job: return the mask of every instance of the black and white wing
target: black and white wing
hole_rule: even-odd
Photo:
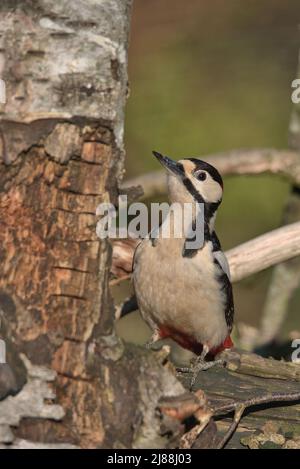
[[[234,305],[232,287],[230,279],[230,274],[229,265],[226,257],[224,253],[221,249],[219,241],[215,233],[213,233],[213,251],[214,261],[218,269],[218,280],[225,297],[225,317],[228,328],[231,333],[233,325],[234,313]]]

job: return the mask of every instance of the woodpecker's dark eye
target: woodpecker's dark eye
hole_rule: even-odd
[[[207,176],[206,172],[201,171],[195,174],[196,178],[200,181],[204,181],[205,180]]]

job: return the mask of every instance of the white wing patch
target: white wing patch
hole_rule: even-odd
[[[214,251],[213,254],[214,258],[217,260],[220,265],[222,269],[227,275],[230,281],[230,278],[231,280],[230,273],[229,264],[227,259],[223,251],[219,250],[220,251]]]

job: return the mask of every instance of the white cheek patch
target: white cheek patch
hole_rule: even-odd
[[[222,196],[222,189],[219,183],[214,180],[210,175],[210,174],[206,172],[207,176],[205,180],[203,181],[198,181],[194,176],[193,179],[193,183],[196,188],[200,194],[201,194],[205,201],[210,202],[217,202],[221,200]]]

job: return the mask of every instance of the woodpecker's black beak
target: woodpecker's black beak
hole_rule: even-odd
[[[166,156],[164,156],[159,153],[153,150],[153,154],[158,160],[166,169],[172,173],[177,176],[182,177],[184,176],[184,172],[182,164],[178,163],[179,162],[174,161]]]

